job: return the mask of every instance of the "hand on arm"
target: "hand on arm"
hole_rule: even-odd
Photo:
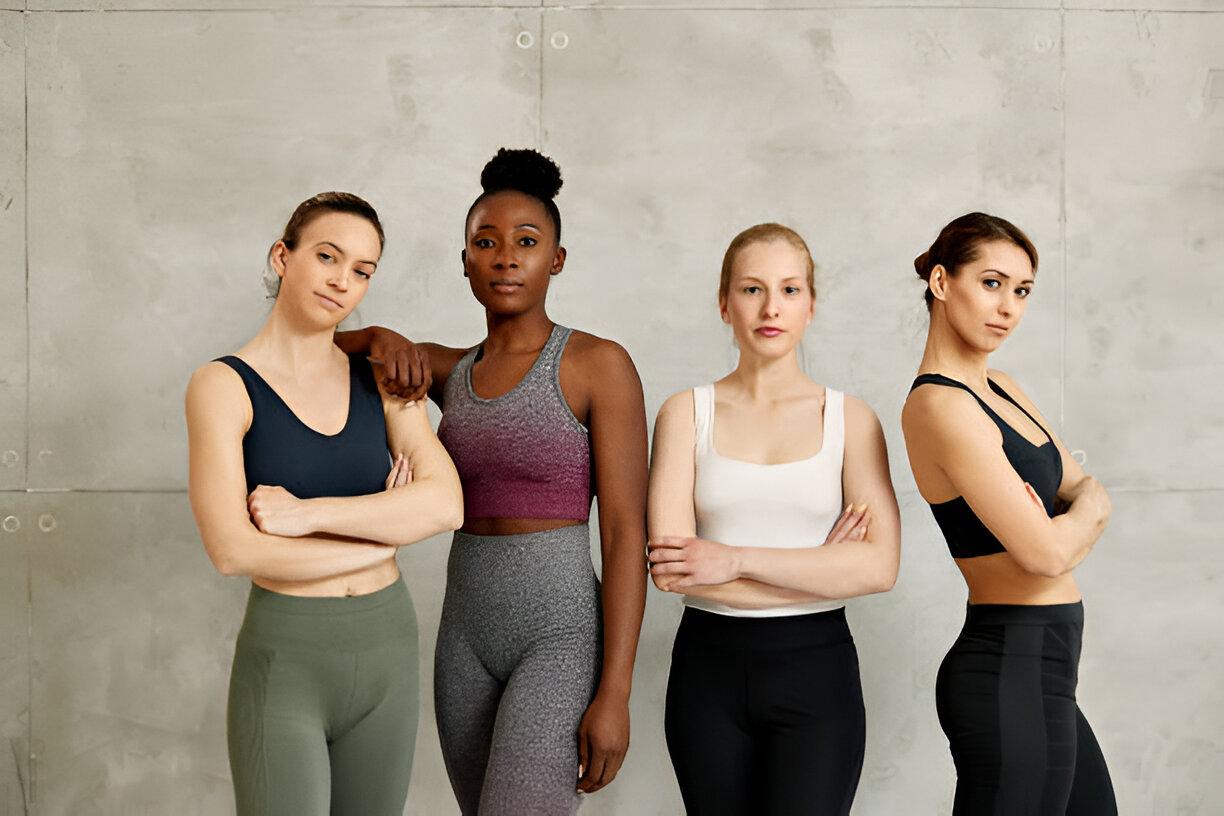
[[[880,423],[871,408],[857,398],[845,396],[845,444],[842,474],[843,495],[852,502],[851,509],[860,513],[869,508],[869,525],[844,514],[822,546],[790,549],[751,547],[742,549],[740,574],[744,577],[826,598],[841,599],[888,591],[895,584],[900,560],[900,515],[890,477],[885,439]]]
[[[696,524],[694,511],[695,451],[694,403],[691,390],[671,396],[661,408],[656,419],[653,452],[649,476],[648,521],[651,561],[658,565],[651,567],[651,577],[658,589],[700,597],[740,609],[767,608],[819,600],[807,594],[740,578],[717,584],[685,583],[679,579],[688,572],[683,568],[663,567],[664,551],[676,549],[674,542],[695,540]],[[683,550],[717,558],[727,555],[718,548],[732,549],[713,542],[702,542],[711,546]]]
[[[248,508],[241,439],[250,423],[250,404],[239,376],[222,363],[211,363],[195,372],[187,390],[186,410],[189,439],[189,498],[206,551],[220,573],[227,575],[248,575],[280,581],[310,581],[364,569],[394,557],[395,549],[377,544],[308,537],[291,538],[263,533],[252,522]]]
[[[380,383],[387,393],[409,401],[423,400],[429,393],[432,383],[432,369],[427,344],[415,344],[393,330],[378,325],[351,331],[336,332],[335,344],[346,353],[362,353],[382,364]]]
[[[1073,504],[1070,512],[1051,519],[1029,486],[1018,476],[1002,449],[1000,431],[966,392],[926,385],[913,391],[902,421],[912,458],[916,453],[934,462],[977,516],[1025,571],[1051,578],[1068,572],[1084,557],[1104,527],[1089,501],[1077,512]]]
[[[453,464],[430,426],[424,401],[409,403],[384,393],[383,399],[389,445],[399,460],[406,464],[412,475],[412,479],[382,492],[362,496],[308,499],[300,503],[301,523],[312,532],[332,534],[399,546],[416,542],[437,534],[458,528],[463,522],[461,486]]]

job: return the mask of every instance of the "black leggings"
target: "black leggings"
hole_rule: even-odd
[[[1109,773],[1095,736],[1075,700],[1083,623],[1083,606],[1078,603],[1041,606],[1005,605],[969,605],[965,626],[940,667],[936,687],[938,717],[949,742],[957,774],[953,816],[1116,816],[1117,808]]]
[[[805,615],[769,618],[740,618],[691,609],[685,610],[675,641],[666,698],[665,734],[687,812],[696,816],[716,814],[810,814],[837,816],[849,813],[861,771],[864,749],[865,719],[857,656],[843,609]]]

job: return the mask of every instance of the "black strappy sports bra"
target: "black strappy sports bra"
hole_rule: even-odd
[[[914,381],[911,390],[925,383],[960,388],[970,393],[1001,431],[1003,451],[1017,474],[1033,487],[1051,518],[1055,515],[1055,498],[1063,476],[1062,456],[1047,430],[996,383],[988,379],[988,384],[993,391],[1017,407],[1045,433],[1048,441],[1036,446],[1014,429],[997,414],[968,385],[939,374],[921,374]],[[930,506],[933,516],[941,529],[953,559],[970,558],[1004,552],[1005,548],[974,513],[962,496]]]

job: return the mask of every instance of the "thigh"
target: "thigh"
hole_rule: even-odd
[[[478,809],[502,687],[501,683],[489,673],[457,628],[449,625],[444,614],[435,652],[434,675],[434,706],[441,750],[449,779],[462,813],[475,814]]]
[[[1076,733],[1077,745],[1074,778],[1066,811],[1066,816],[1117,816],[1118,810],[1109,771],[1101,750],[1089,723],[1077,706],[1076,711]]]
[[[599,643],[588,638],[567,638],[535,645],[512,671],[500,700],[480,801],[480,815],[537,813],[541,816],[575,813],[578,804],[577,781],[578,756],[577,729],[594,693],[599,671]]]
[[[325,701],[319,695],[319,686],[328,680],[309,657],[278,654],[275,650],[244,644],[240,639],[232,669],[227,710],[227,739],[238,816],[328,816],[330,797],[330,768],[326,742]]]
[[[356,721],[331,741],[330,756],[332,775],[331,816],[401,816],[409,787],[419,715],[418,651],[414,638],[359,654],[357,658],[357,687],[354,692]]]
[[[665,731],[667,746],[687,812],[691,816],[748,814],[753,812],[752,784],[756,763],[753,740],[747,723],[745,662],[734,658],[731,653],[718,653],[701,644],[687,643],[681,631],[674,647],[666,694]]]
[[[856,650],[852,642],[832,646],[789,652],[758,662],[752,673],[754,686],[761,690],[764,794],[769,814],[818,814],[822,816],[845,816],[850,810],[861,774],[865,737],[865,716]]]

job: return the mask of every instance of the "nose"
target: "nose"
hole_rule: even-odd
[[[494,269],[518,269],[517,256],[514,245],[510,243],[502,243],[499,247],[494,259]]]
[[[777,317],[780,312],[780,301],[777,295],[773,293],[768,293],[762,307],[762,317],[771,318]]]
[[[343,292],[347,292],[349,281],[349,277],[350,271],[346,268],[336,268],[328,280],[328,284],[339,291]]]

